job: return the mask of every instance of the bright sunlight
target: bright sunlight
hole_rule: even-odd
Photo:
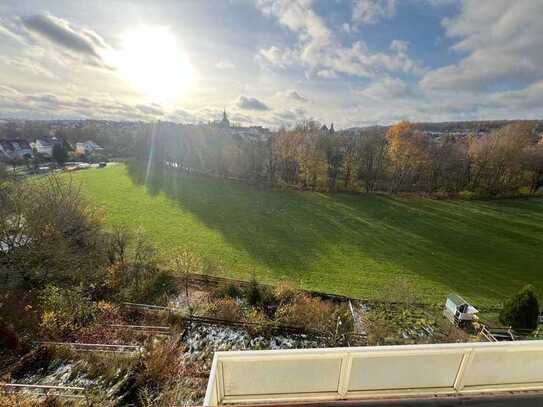
[[[145,27],[130,31],[122,35],[121,49],[115,54],[113,64],[117,68],[120,75],[136,89],[142,92],[153,101],[162,103],[177,101],[186,96],[194,84],[195,78],[195,73],[187,57],[176,40],[169,28],[162,27],[154,28]]]

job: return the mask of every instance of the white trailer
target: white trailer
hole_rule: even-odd
[[[455,325],[460,327],[464,327],[477,320],[478,318],[476,314],[479,312],[476,308],[471,305],[459,295],[455,293],[450,293],[447,297],[444,308],[443,313],[447,319],[448,319]]]

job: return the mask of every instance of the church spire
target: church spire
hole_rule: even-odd
[[[224,108],[223,113],[223,117],[220,123],[219,122],[219,127],[225,128],[229,128],[230,127],[230,123],[227,116],[226,110]]]

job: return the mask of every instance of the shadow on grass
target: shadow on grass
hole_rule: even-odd
[[[143,166],[132,163],[128,165],[128,174],[134,183],[145,186],[150,195],[163,193],[210,228],[219,231],[228,243],[245,252],[271,272],[272,276],[260,276],[272,280],[289,278],[295,281],[304,281],[315,288],[332,291],[357,292],[356,285],[383,286],[392,276],[403,275],[423,294],[437,284],[440,291],[455,290],[468,297],[496,302],[524,284],[532,283],[541,290],[543,286],[541,243],[543,238],[543,200],[487,202],[438,201],[420,198],[338,195],[260,190],[252,186],[226,181],[181,175],[170,169],[154,168],[149,171]],[[435,297],[435,293],[429,292],[427,297]]]

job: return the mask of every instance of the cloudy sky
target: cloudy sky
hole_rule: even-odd
[[[195,122],[216,119],[225,107],[234,122],[274,127],[304,119],[334,122],[336,128],[389,123],[403,119],[422,121],[543,117],[543,0],[329,0],[148,0],[1,0],[0,5],[0,118],[83,118]]]

